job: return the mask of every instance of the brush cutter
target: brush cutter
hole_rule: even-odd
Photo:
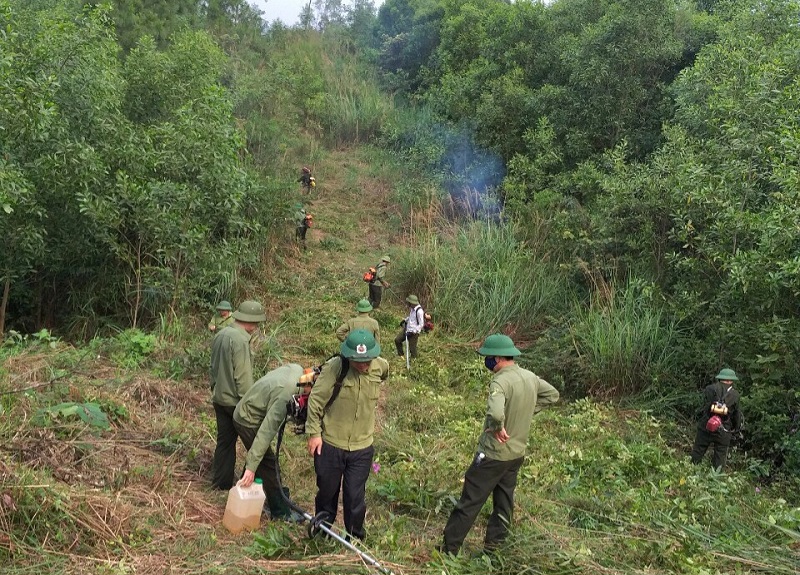
[[[402,305],[406,305],[404,299],[399,296],[395,291],[390,288],[392,287],[386,287],[385,289],[392,293]]]
[[[302,509],[290,499],[284,490],[280,489],[281,495],[289,507],[302,516],[304,520],[308,522],[307,533],[310,539],[314,537],[321,531],[358,555],[363,561],[386,575],[395,575],[392,571],[383,565],[377,560],[351,542],[352,537],[346,531],[343,535],[330,524],[326,513],[322,512],[314,516]],[[278,485],[282,486],[280,466],[280,449],[286,424],[289,418],[286,418],[279,429],[277,436],[275,454]]]

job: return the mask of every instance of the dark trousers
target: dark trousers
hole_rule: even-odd
[[[284,518],[290,515],[290,510],[282,494],[282,487],[278,480],[278,470],[276,457],[270,446],[255,470],[255,477],[261,479],[272,518]],[[241,425],[234,420],[234,426],[245,447],[248,451],[252,448],[258,429],[249,428]]]
[[[402,329],[395,339],[396,351],[399,356],[404,356],[403,343],[407,337],[408,341],[410,357],[415,358],[417,357],[417,345],[419,334],[410,333],[406,333],[404,329]]]
[[[467,534],[471,528],[490,494],[493,499],[493,510],[488,522],[484,545],[487,550],[495,548],[505,540],[513,515],[513,499],[518,473],[524,458],[507,461],[498,461],[486,459],[478,462],[476,458],[465,473],[464,484],[460,500],[451,513],[444,530],[444,550],[454,554],[459,551]]]
[[[697,433],[691,454],[691,460],[693,464],[699,464],[702,460],[709,446],[713,446],[712,464],[715,469],[719,470],[726,464],[728,451],[731,440],[731,433],[721,429],[714,433],[712,433],[703,428],[698,427]]]
[[[345,531],[353,536],[363,540],[365,536],[364,522],[366,515],[366,505],[365,496],[366,484],[370,471],[374,453],[374,446],[354,451],[347,451],[323,442],[321,454],[315,455],[314,462],[318,492],[315,499],[315,513],[325,512],[331,524],[336,520],[340,487],[342,492]]]
[[[375,309],[379,308],[381,303],[383,286],[380,284],[375,284],[369,283],[369,295],[368,299],[374,310]]]
[[[233,486],[236,458],[236,449],[237,433],[233,421],[234,406],[225,406],[213,403],[217,426],[217,435],[216,446],[212,466],[212,487],[227,491]]]

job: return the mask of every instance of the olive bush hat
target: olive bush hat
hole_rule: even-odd
[[[262,306],[258,301],[249,300],[241,303],[238,308],[233,314],[234,319],[245,322],[258,323],[266,321],[266,317]]]
[[[492,357],[496,356],[503,357],[515,357],[521,355],[522,352],[516,348],[511,338],[502,334],[494,334],[487,337],[482,346],[476,351],[479,355]]]
[[[419,305],[419,300],[417,296],[412,294],[407,297],[405,301],[410,304],[413,305]]]
[[[340,347],[340,352],[342,356],[353,362],[368,362],[378,357],[381,351],[380,344],[377,343],[372,333],[363,329],[357,329],[350,332],[345,340]]]
[[[388,255],[384,255],[381,257],[381,261],[383,261],[389,263],[392,261]]]
[[[358,303],[356,307],[357,312],[362,313],[366,313],[372,311],[373,307],[367,299],[361,299]]]
[[[218,310],[225,311],[233,311],[233,309],[230,302],[226,300],[222,300],[216,305],[216,309]]]
[[[734,370],[728,368],[724,368],[716,375],[715,379],[719,380],[732,381],[739,381],[739,380]]]

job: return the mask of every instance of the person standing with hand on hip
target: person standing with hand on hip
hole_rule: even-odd
[[[546,406],[558,401],[559,393],[554,387],[533,373],[518,366],[513,359],[521,354],[509,336],[495,334],[487,337],[478,352],[484,359],[485,366],[493,375],[490,384],[484,430],[479,439],[477,452],[465,475],[461,497],[451,514],[444,529],[444,541],[439,550],[456,555],[490,493],[493,498],[493,510],[488,522],[484,545],[485,551],[492,551],[504,541],[512,521],[514,494],[518,473],[523,461],[533,415]]]

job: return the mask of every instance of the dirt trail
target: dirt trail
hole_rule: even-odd
[[[307,250],[294,249],[288,265],[294,268],[277,272],[280,277],[274,279],[279,285],[268,285],[276,299],[270,303],[270,321],[283,325],[278,337],[285,345],[286,358],[294,361],[318,361],[324,337],[320,330],[328,330],[331,344],[336,343],[332,333],[339,322],[353,316],[356,302],[367,295],[368,289],[361,277],[367,268],[376,264],[382,254],[395,252],[400,237],[396,230],[400,217],[399,207],[391,201],[391,187],[387,177],[380,174],[380,167],[371,166],[363,149],[332,151],[314,172],[318,185],[308,196],[297,195],[298,201],[304,201],[307,211],[314,216],[314,226],[307,232]],[[393,294],[385,292],[382,313],[404,314],[403,309]],[[308,345],[309,339],[318,341],[315,345]]]

